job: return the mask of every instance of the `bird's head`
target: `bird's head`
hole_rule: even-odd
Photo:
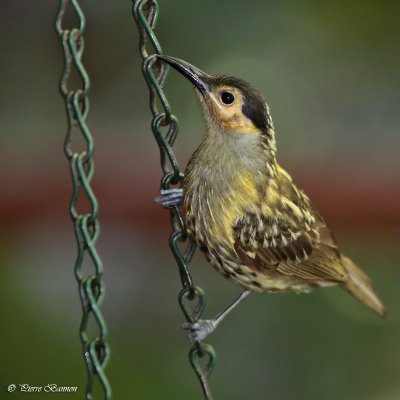
[[[210,130],[215,131],[223,131],[229,134],[249,134],[262,135],[274,142],[274,136],[272,120],[270,116],[269,109],[262,94],[248,83],[240,79],[234,77],[222,75],[210,75],[182,60],[172,57],[164,55],[158,55],[158,58],[164,61],[170,65],[193,83],[199,95],[200,102],[203,108],[206,122]]]

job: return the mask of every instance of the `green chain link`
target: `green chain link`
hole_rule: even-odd
[[[143,73],[150,92],[150,107],[153,117],[151,125],[153,133],[159,147],[161,166],[163,173],[161,181],[161,189],[168,189],[174,185],[182,186],[183,175],[172,149],[173,145],[178,133],[179,125],[177,118],[173,115],[166,96],[163,90],[168,68],[165,64],[158,61],[154,54],[162,54],[162,50],[154,31],[159,13],[159,7],[156,0],[133,0],[133,15],[137,24],[140,35],[139,48],[143,61]],[[182,286],[178,298],[180,306],[188,322],[192,323],[199,320],[205,307],[206,298],[202,290],[194,285],[188,266],[197,246],[187,230],[181,209],[177,205],[170,207],[170,216],[173,232],[170,237],[170,247],[178,265]],[[208,378],[215,364],[216,355],[212,346],[197,341],[190,350],[189,355],[190,362],[201,384],[205,399],[212,399],[208,383]],[[205,358],[206,362],[205,369],[200,364],[200,358]],[[187,247],[184,251],[179,250],[182,245]],[[161,105],[162,111],[158,110],[157,103]]]
[[[90,86],[89,77],[81,61],[84,49],[84,41],[83,34],[85,27],[85,17],[79,5],[77,0],[60,0],[58,13],[56,19],[56,30],[61,40],[64,54],[64,67],[60,81],[60,92],[65,101],[68,128],[64,144],[64,150],[69,162],[73,186],[73,191],[70,206],[70,214],[74,224],[77,243],[77,255],[75,263],[75,276],[79,286],[79,290],[82,307],[82,317],[80,327],[80,337],[83,347],[83,353],[88,375],[85,396],[86,400],[93,400],[94,385],[97,377],[103,391],[104,399],[111,400],[112,396],[111,388],[104,371],[109,359],[110,351],[107,342],[107,327],[100,308],[104,298],[105,288],[103,277],[103,265],[95,247],[100,231],[100,226],[97,218],[98,212],[98,202],[92,190],[91,185],[95,167],[93,159],[94,143],[86,121],[89,110],[89,102],[88,93]],[[63,27],[64,17],[68,10],[74,12],[79,22],[79,27],[68,29]],[[75,88],[68,88],[68,80],[74,67],[81,80],[81,87]],[[73,139],[76,134],[81,134],[85,144],[85,148],[81,150],[72,150]],[[82,270],[84,259],[88,257],[91,261],[94,270],[93,274],[85,275]],[[87,331],[89,322],[92,318],[98,329],[98,335],[89,335]],[[84,213],[80,212],[78,204],[86,197],[89,209]]]

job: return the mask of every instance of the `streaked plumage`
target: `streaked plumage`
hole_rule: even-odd
[[[275,133],[269,109],[262,95],[247,83],[239,79],[225,76],[210,76],[183,61],[164,56],[165,60],[182,73],[194,83],[197,90],[207,126],[207,132],[202,142],[190,159],[185,173],[184,188],[184,200],[187,216],[187,223],[197,242],[209,261],[221,274],[242,287],[253,292],[282,292],[287,291],[306,292],[314,287],[338,284],[381,315],[385,314],[384,306],[376,295],[369,279],[353,262],[341,253],[329,229],[306,195],[295,185],[290,176],[276,161]],[[229,101],[233,98],[233,103],[224,104],[223,95]]]

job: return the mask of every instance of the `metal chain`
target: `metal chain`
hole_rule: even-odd
[[[100,231],[100,226],[97,218],[98,212],[98,203],[91,186],[94,170],[93,154],[94,150],[94,142],[86,122],[89,109],[89,102],[88,93],[90,86],[89,77],[82,63],[82,57],[84,49],[84,41],[83,34],[85,27],[85,17],[79,5],[77,0],[60,0],[55,26],[62,43],[64,55],[64,67],[60,81],[60,92],[65,101],[68,128],[64,144],[64,151],[69,162],[73,186],[73,191],[70,206],[70,214],[74,224],[77,246],[77,253],[74,272],[79,286],[79,290],[82,307],[82,317],[80,327],[80,337],[83,347],[83,354],[88,374],[85,395],[86,400],[92,400],[96,378],[101,386],[104,398],[108,400],[112,399],[111,388],[104,371],[109,359],[110,351],[107,342],[107,327],[100,308],[104,298],[105,289],[103,277],[103,265],[95,247]],[[66,29],[63,25],[65,21],[65,15],[68,10],[73,11],[79,22],[78,27]],[[73,68],[79,74],[81,86],[77,88],[72,88],[67,85]],[[85,147],[79,150],[73,150],[74,138],[78,134],[84,139]],[[83,261],[88,258],[93,267],[93,273],[85,274],[83,270]],[[88,324],[93,319],[99,334],[88,334]],[[84,213],[82,208],[88,208]]]
[[[158,61],[154,54],[162,54],[162,50],[154,31],[159,13],[159,7],[156,0],[133,0],[133,15],[137,24],[140,36],[139,47],[140,53],[143,60],[142,69],[150,94],[150,107],[153,117],[151,125],[153,133],[159,147],[161,166],[163,173],[161,181],[161,189],[168,189],[175,185],[181,186],[183,179],[183,175],[173,152],[172,147],[177,136],[179,128],[178,119],[172,114],[170,106],[163,90],[168,68],[165,64]],[[206,298],[202,289],[194,285],[188,266],[195,251],[196,246],[193,239],[187,230],[181,209],[177,206],[172,206],[170,210],[170,218],[173,231],[170,237],[170,247],[178,265],[182,286],[178,298],[180,306],[185,316],[186,320],[193,323],[199,320],[205,307]],[[212,399],[208,383],[208,379],[215,364],[216,355],[212,346],[201,342],[196,342],[189,351],[190,362],[201,384],[205,399]],[[204,368],[199,364],[202,357],[207,362]],[[179,250],[181,246],[185,247],[184,251]],[[161,106],[162,110],[158,109],[157,103]]]

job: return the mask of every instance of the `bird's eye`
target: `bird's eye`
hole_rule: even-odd
[[[226,105],[230,105],[234,102],[235,98],[233,94],[229,92],[222,92],[220,96],[222,103]]]

